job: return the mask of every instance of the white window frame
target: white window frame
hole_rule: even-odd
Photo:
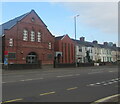
[[[31,31],[30,39],[33,43],[35,40],[35,32],[33,31]]]
[[[28,41],[28,32],[25,28],[23,31],[23,39],[24,41]]]
[[[52,49],[52,43],[50,41],[48,44],[48,48],[51,49]]]
[[[41,33],[39,31],[37,34],[37,41],[40,42],[41,42]]]
[[[10,38],[9,41],[9,46],[11,46],[12,48],[13,44],[13,38]]]

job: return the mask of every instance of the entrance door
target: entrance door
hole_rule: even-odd
[[[35,52],[32,52],[28,54],[26,58],[26,63],[31,63],[29,64],[36,63],[37,63],[37,56]]]

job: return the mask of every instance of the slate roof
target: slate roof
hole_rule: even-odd
[[[77,42],[79,44],[83,45],[87,47],[94,47],[93,43],[91,42],[83,41],[72,39],[72,40]]]
[[[66,35],[55,37],[55,40],[60,40]]]
[[[74,41],[81,45],[88,47],[93,47],[104,48],[114,50],[118,50],[120,48],[113,46],[107,46],[109,45],[106,46],[102,44],[94,44],[93,42],[83,41],[72,39]]]
[[[10,29],[11,28],[15,25],[16,25],[16,23],[22,19],[30,13],[29,11],[28,13],[26,13],[18,17],[16,17],[16,18],[9,21],[1,25],[0,26],[0,35],[3,35],[4,33],[5,28],[6,29]]]
[[[7,22],[2,24],[1,26],[0,24],[0,35],[3,35],[4,33],[5,28],[6,29],[10,29],[11,28],[17,24],[17,22],[21,20],[29,14],[31,13],[31,11],[32,11],[36,14],[45,26],[47,27],[45,24],[37,14],[34,10],[32,10],[29,12],[28,12],[22,15],[11,20]]]

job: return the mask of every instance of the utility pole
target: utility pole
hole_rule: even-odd
[[[74,15],[74,23],[75,35],[75,64],[77,68],[77,64],[76,53],[76,18],[80,15],[76,15],[75,17]]]

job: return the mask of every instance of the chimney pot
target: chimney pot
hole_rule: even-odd
[[[116,47],[116,44],[113,44],[114,47]]]
[[[94,44],[98,44],[98,41],[96,40],[93,41]]]
[[[104,45],[107,46],[108,44],[108,42],[104,42]]]
[[[80,41],[84,41],[83,42],[85,41],[85,37],[80,37]]]

